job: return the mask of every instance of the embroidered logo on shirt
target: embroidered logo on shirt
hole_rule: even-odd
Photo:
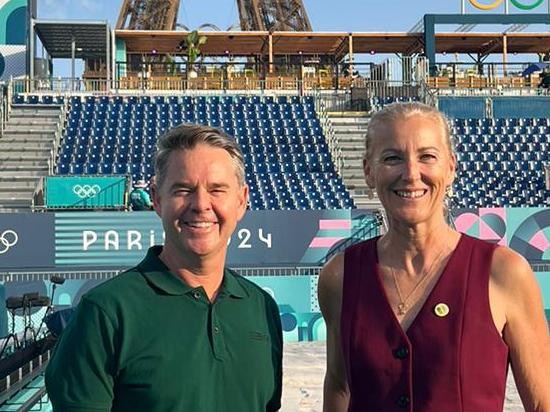
[[[249,337],[251,340],[264,341],[268,341],[269,339],[269,335],[260,332],[254,331],[249,331]]]

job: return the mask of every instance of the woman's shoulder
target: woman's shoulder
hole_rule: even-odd
[[[530,265],[526,259],[520,254],[506,246],[500,245],[495,248],[495,250],[492,258],[491,267],[491,277],[492,281],[511,290],[517,287],[521,287],[525,285],[525,282],[530,282],[534,281],[534,276]]]

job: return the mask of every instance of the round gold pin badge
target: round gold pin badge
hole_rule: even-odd
[[[449,307],[447,304],[443,303],[438,303],[434,308],[434,312],[436,316],[440,317],[444,317],[448,315],[450,311]]]

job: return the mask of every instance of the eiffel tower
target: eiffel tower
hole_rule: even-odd
[[[241,30],[246,31],[313,31],[302,0],[237,0],[240,20]]]
[[[180,0],[124,0],[118,17],[116,29],[141,30],[175,30]]]

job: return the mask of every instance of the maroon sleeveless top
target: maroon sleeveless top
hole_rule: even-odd
[[[399,411],[432,412],[502,412],[503,408],[508,361],[508,349],[494,325],[490,309],[488,288],[490,267],[495,245],[468,236],[462,235],[441,276],[422,308],[405,334],[390,306],[379,272],[376,245],[377,237],[347,248],[345,254],[341,325],[342,345],[351,397],[349,412],[384,412]],[[446,316],[438,316],[434,308],[441,303],[447,304],[449,311]]]

